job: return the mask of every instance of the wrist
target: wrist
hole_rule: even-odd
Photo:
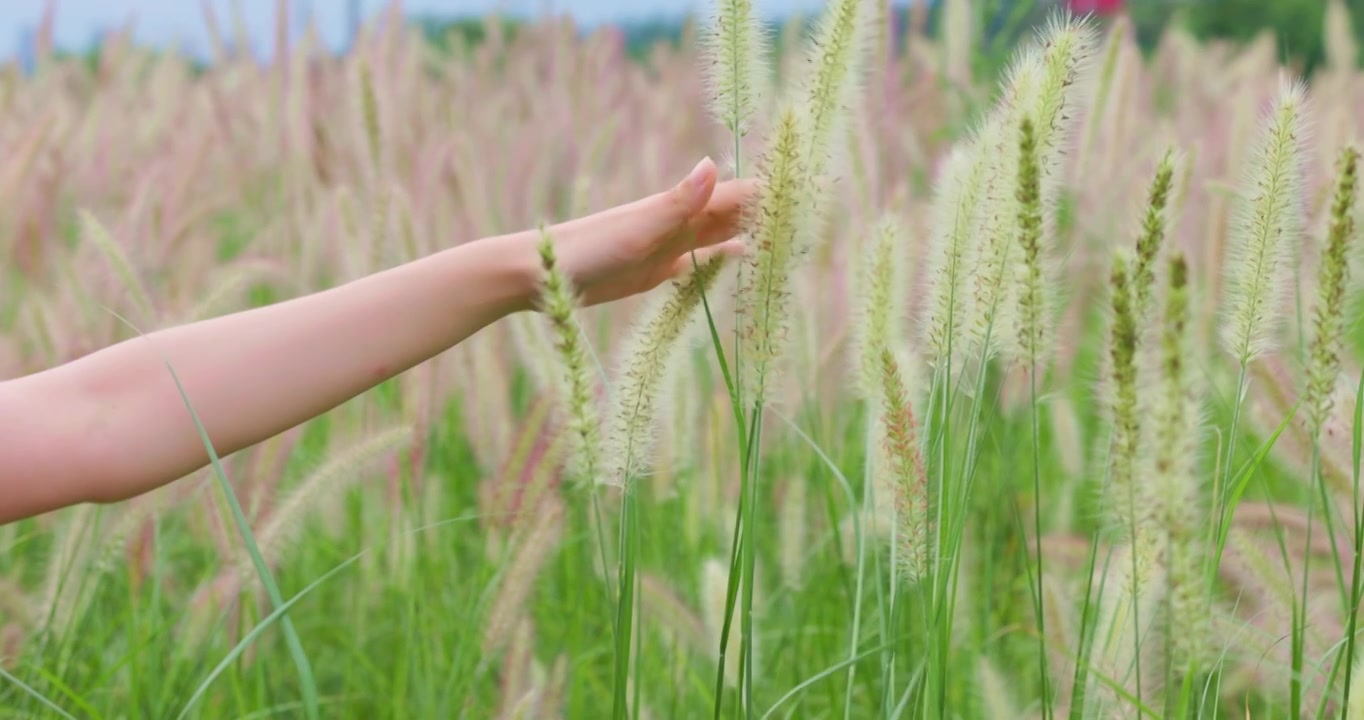
[[[512,234],[495,236],[476,241],[475,245],[487,255],[489,265],[495,270],[490,274],[495,278],[497,303],[503,310],[502,314],[507,315],[535,309],[541,284],[542,272],[536,247],[537,237],[532,233],[520,232]]]

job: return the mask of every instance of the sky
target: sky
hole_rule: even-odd
[[[258,54],[267,57],[271,48],[278,0],[0,0],[0,60],[9,61],[23,48],[25,33],[38,25],[49,1],[56,2],[55,34],[57,46],[67,49],[85,49],[100,31],[132,21],[135,35],[141,42],[162,47],[179,47],[194,56],[204,57],[209,46],[202,3],[211,4],[223,33],[229,32],[233,4],[238,4]],[[709,0],[402,0],[407,14],[467,15],[499,10],[506,14],[533,16],[546,10],[570,14],[585,26],[621,20],[674,16],[704,10]],[[347,37],[349,0],[288,0],[296,32],[306,11],[310,9],[322,36],[332,48],[342,48]],[[754,0],[761,13],[771,16],[797,11],[809,11],[824,6],[824,0]],[[386,7],[389,0],[360,0],[361,11],[368,17]]]

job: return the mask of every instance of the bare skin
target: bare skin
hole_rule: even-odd
[[[540,233],[532,230],[468,242],[338,287],[268,306],[166,329],[116,344],[55,368],[0,383],[0,525],[83,502],[115,503],[159,488],[204,467],[210,460],[166,364],[172,365],[218,453],[224,456],[251,446],[332,409],[384,381],[438,355],[506,315],[533,309],[542,275],[536,249]],[[590,306],[647,291],[691,267],[693,248],[698,260],[743,253],[737,234],[741,210],[755,189],[750,181],[717,182],[716,167],[707,158],[678,186],[634,202],[550,227],[560,264]]]

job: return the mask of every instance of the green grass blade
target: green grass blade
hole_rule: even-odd
[[[234,491],[229,483],[216,451],[179,378],[171,364],[165,363],[191,416],[210,458],[217,482],[228,501],[232,515],[258,575],[265,588],[274,608],[282,611],[285,606],[281,593],[265,561]],[[299,637],[289,617],[285,614],[280,621],[287,644],[299,674],[307,717],[311,720],[319,720],[318,694],[310,664]]]
[[[300,592],[276,608],[248,632],[239,641],[202,681],[187,701],[177,719],[183,720],[207,692],[212,684],[249,646],[278,620],[286,620],[288,610],[325,582],[360,559],[364,554],[363,552],[353,556],[303,588]]]
[[[761,720],[766,720],[780,707],[817,682],[835,674],[844,668],[885,650],[893,646],[894,642],[887,642],[836,663],[816,674],[799,683],[781,697],[761,716]]]
[[[1279,437],[1287,427],[1296,413],[1296,404],[1292,411],[1264,443],[1260,446],[1252,457],[1232,479],[1226,494],[1226,501],[1218,531],[1216,555],[1211,567],[1219,568],[1235,509],[1249,484],[1250,479],[1268,455]]]
[[[619,571],[615,650],[613,719],[624,720],[629,716],[629,704],[627,700],[631,654],[631,637],[633,626],[635,574],[637,533],[634,518],[637,511],[636,489],[631,487],[627,479],[622,511],[620,538],[621,560]]]
[[[1364,514],[1360,507],[1360,491],[1362,436],[1364,432],[1364,371],[1362,371],[1356,390],[1356,402],[1352,426],[1352,467],[1353,497],[1352,507],[1354,518],[1353,570],[1351,583],[1345,649],[1345,685],[1343,693],[1341,717],[1350,717],[1349,709],[1352,691],[1353,671],[1357,633],[1358,610],[1361,596],[1361,558],[1364,553]]]
[[[0,668],[0,677],[8,681],[16,686],[45,706],[62,717],[68,720],[76,720],[75,716],[72,715],[41,693],[1,667]]]
[[[233,518],[259,578],[264,586],[273,607],[277,609],[284,605],[282,595],[260,551],[254,535],[208,434],[172,364],[164,356],[162,359],[193,422],[210,460],[216,482],[227,500]],[[289,650],[298,671],[308,720],[319,720],[318,694],[310,663],[291,619],[285,616],[281,624]],[[145,338],[145,334],[119,314],[106,308],[109,312]]]

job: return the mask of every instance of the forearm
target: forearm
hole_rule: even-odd
[[[227,455],[293,427],[444,351],[504,315],[528,308],[535,279],[533,238],[522,234],[477,241],[329,290],[282,303],[156,332],[115,345],[52,370],[0,386],[0,523],[82,501],[113,501],[146,492],[205,466],[208,455],[166,364],[171,364],[218,454]]]

